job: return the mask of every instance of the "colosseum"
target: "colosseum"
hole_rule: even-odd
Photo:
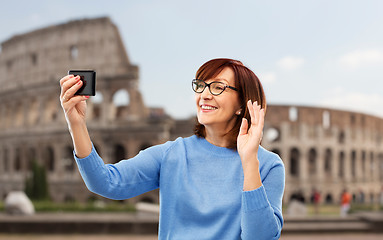
[[[35,160],[46,167],[50,195],[55,202],[74,201],[84,201],[97,197],[87,190],[74,164],[72,143],[60,105],[58,80],[70,69],[94,69],[97,73],[97,94],[88,101],[88,126],[95,146],[105,162],[113,163],[121,159],[130,158],[146,147],[193,134],[194,119],[176,120],[166,114],[163,109],[145,106],[139,88],[139,67],[131,63],[117,28],[108,17],[92,19],[82,19],[48,27],[12,37],[1,43],[0,64],[0,196],[2,201],[10,191],[24,190],[25,178],[31,174],[31,162]],[[308,200],[314,187],[321,192],[325,203],[338,203],[340,194],[346,187],[357,201],[360,192],[364,193],[365,201],[369,203],[376,202],[381,191],[383,180],[383,119],[365,114],[317,107],[269,105],[266,120],[262,145],[280,155],[286,165],[286,184],[284,203],[288,202],[295,193],[301,193]],[[132,202],[143,201],[158,202],[158,191],[153,191],[128,201]]]

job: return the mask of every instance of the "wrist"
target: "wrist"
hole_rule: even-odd
[[[259,167],[259,162],[257,158],[256,160],[250,161],[249,161],[246,163],[242,163],[243,165],[244,181],[243,190],[246,191],[250,191],[259,188],[262,184]]]

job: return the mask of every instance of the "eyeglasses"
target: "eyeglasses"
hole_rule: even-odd
[[[197,93],[201,93],[206,89],[204,88],[208,87],[211,94],[216,96],[221,94],[227,88],[229,88],[233,90],[237,91],[239,90],[234,87],[227,85],[224,83],[216,81],[209,83],[207,83],[201,80],[195,79],[193,79],[192,84],[192,89]]]

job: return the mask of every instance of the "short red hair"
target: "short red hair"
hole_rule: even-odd
[[[237,60],[222,58],[217,59],[213,59],[205,63],[197,70],[196,79],[205,81],[216,77],[224,68],[229,67],[234,71],[235,86],[238,90],[239,100],[242,110],[240,115],[238,116],[234,126],[227,134],[229,136],[230,142],[228,148],[236,149],[237,145],[237,138],[243,117],[247,119],[250,127],[251,122],[250,115],[247,107],[247,103],[250,99],[253,102],[257,101],[260,106],[266,111],[266,100],[262,85],[255,73],[248,68],[241,62]],[[197,119],[194,133],[199,137],[205,138],[206,134],[204,125],[200,124]]]

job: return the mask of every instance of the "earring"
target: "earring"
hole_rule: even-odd
[[[236,115],[240,115],[241,114],[241,110],[240,110],[236,112]]]

